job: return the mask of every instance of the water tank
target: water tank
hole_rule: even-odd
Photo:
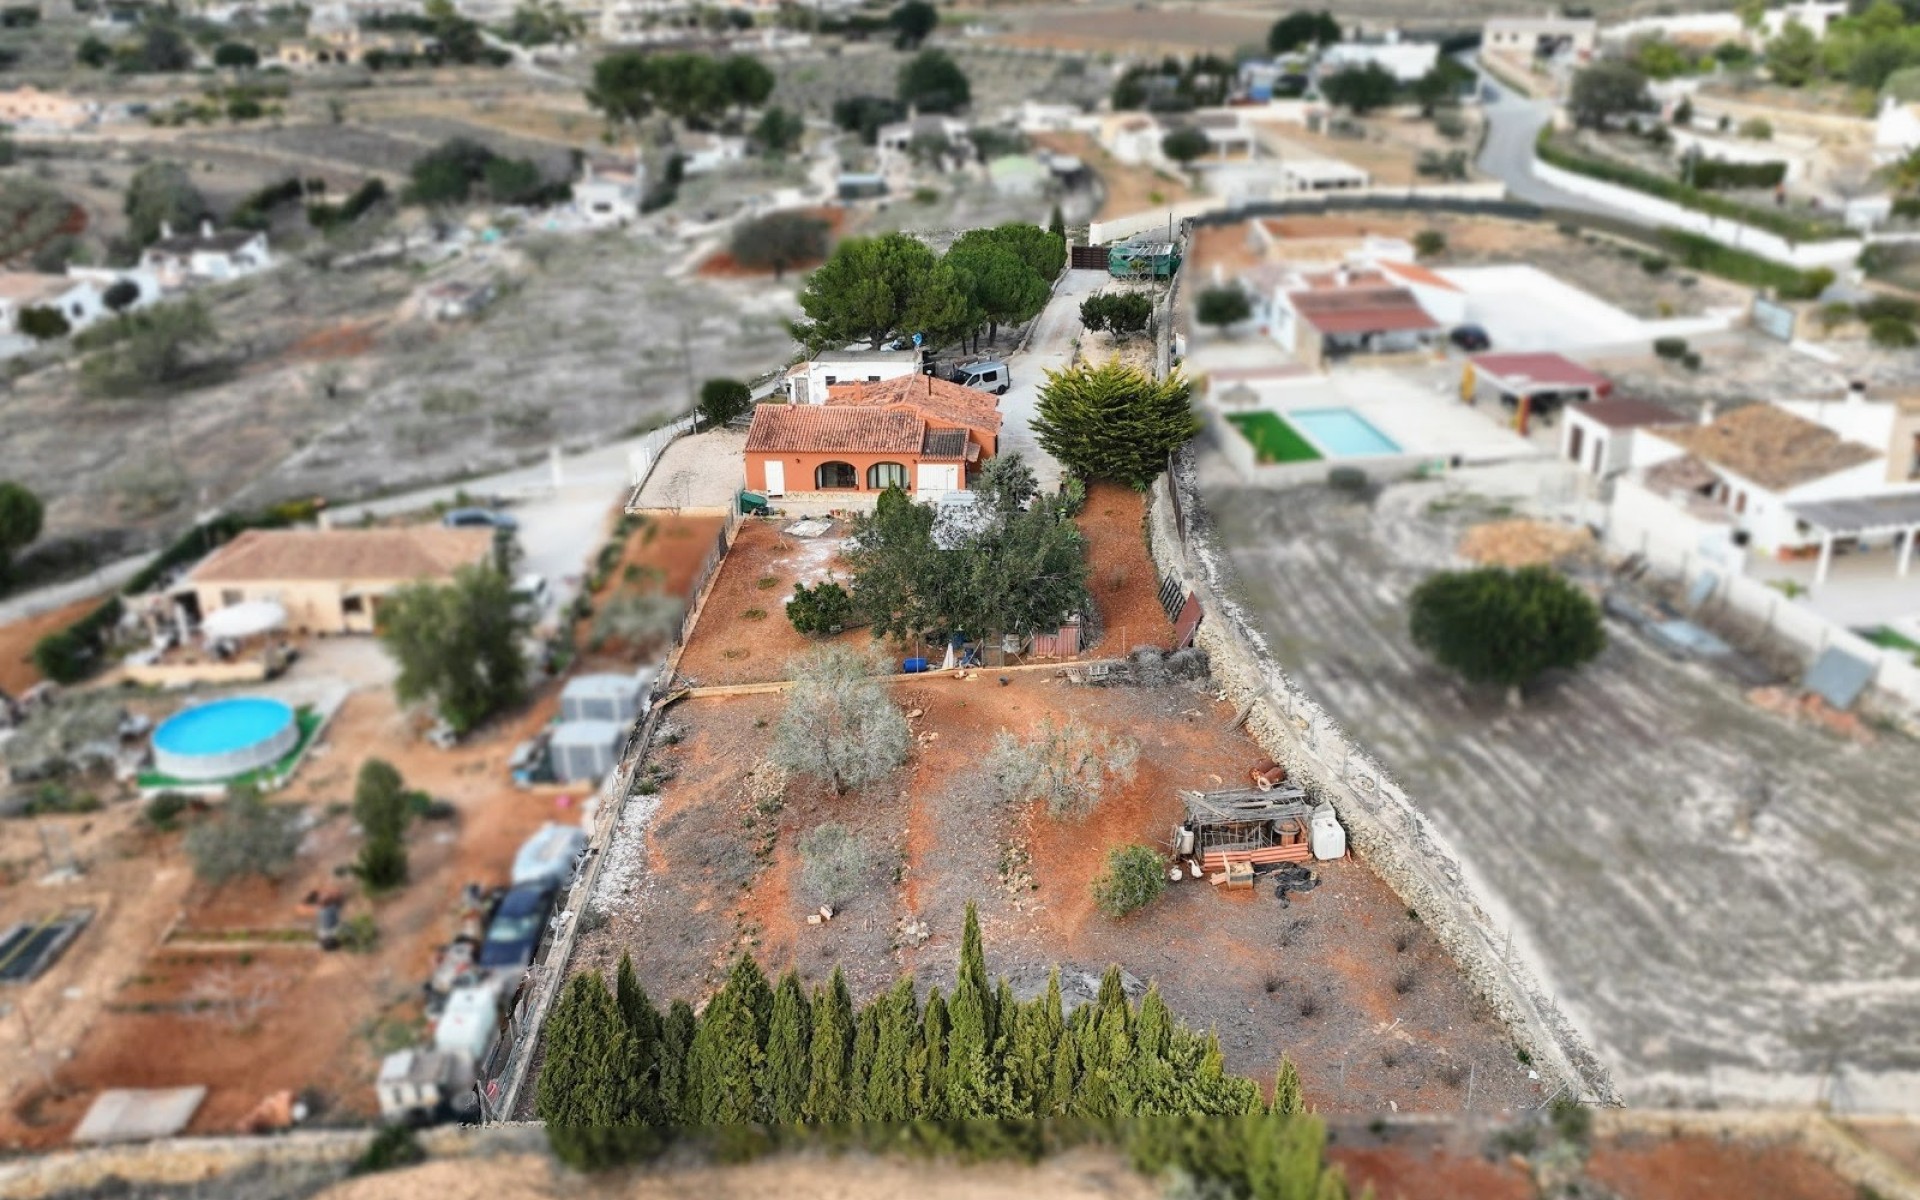
[[[1323,803],[1313,809],[1310,818],[1310,846],[1315,859],[1322,861],[1344,857],[1346,850],[1346,836],[1330,804]]]

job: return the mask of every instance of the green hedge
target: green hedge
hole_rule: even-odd
[[[1712,158],[1702,158],[1692,164],[1691,181],[1693,188],[1710,190],[1748,188],[1775,188],[1785,180],[1787,164],[1779,161],[1755,162],[1733,162]]]
[[[1920,218],[1920,196],[1906,196],[1895,199],[1892,204],[1892,214],[1897,217],[1906,218]]]
[[[1834,272],[1825,268],[1804,271],[1725,245],[1705,236],[1665,227],[1657,235],[1676,260],[1688,268],[1752,286],[1773,289],[1782,300],[1812,299],[1833,282]]]
[[[1550,164],[1575,173],[1649,194],[1694,210],[1735,221],[1776,234],[1792,242],[1835,240],[1852,236],[1847,229],[1833,222],[1799,215],[1783,210],[1762,208],[1731,201],[1635,167],[1591,157],[1554,142],[1551,126],[1543,129],[1536,142],[1537,157]]]

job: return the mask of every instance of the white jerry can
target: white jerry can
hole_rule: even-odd
[[[1330,804],[1323,803],[1313,810],[1310,817],[1310,846],[1315,859],[1322,861],[1344,857],[1346,850],[1346,836]]]

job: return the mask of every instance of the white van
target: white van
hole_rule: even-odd
[[[1003,361],[985,361],[955,367],[951,380],[964,386],[1003,395],[1008,391],[1010,385],[1008,368]]]
[[[545,578],[538,574],[530,573],[518,577],[512,587],[512,595],[516,607],[524,618],[537,622],[546,614],[551,601],[551,591]]]

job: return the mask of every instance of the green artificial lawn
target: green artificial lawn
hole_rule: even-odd
[[[154,771],[143,772],[137,776],[137,785],[144,790],[163,790],[205,788],[212,786],[232,786],[270,782],[290,772],[315,736],[323,723],[323,717],[309,706],[302,706],[297,710],[296,719],[300,735],[294,747],[279,760],[267,766],[221,780],[192,781],[179,779]]]
[[[1286,463],[1318,461],[1322,456],[1303,436],[1276,414],[1266,411],[1229,414],[1227,419],[1253,446],[1261,463]]]

